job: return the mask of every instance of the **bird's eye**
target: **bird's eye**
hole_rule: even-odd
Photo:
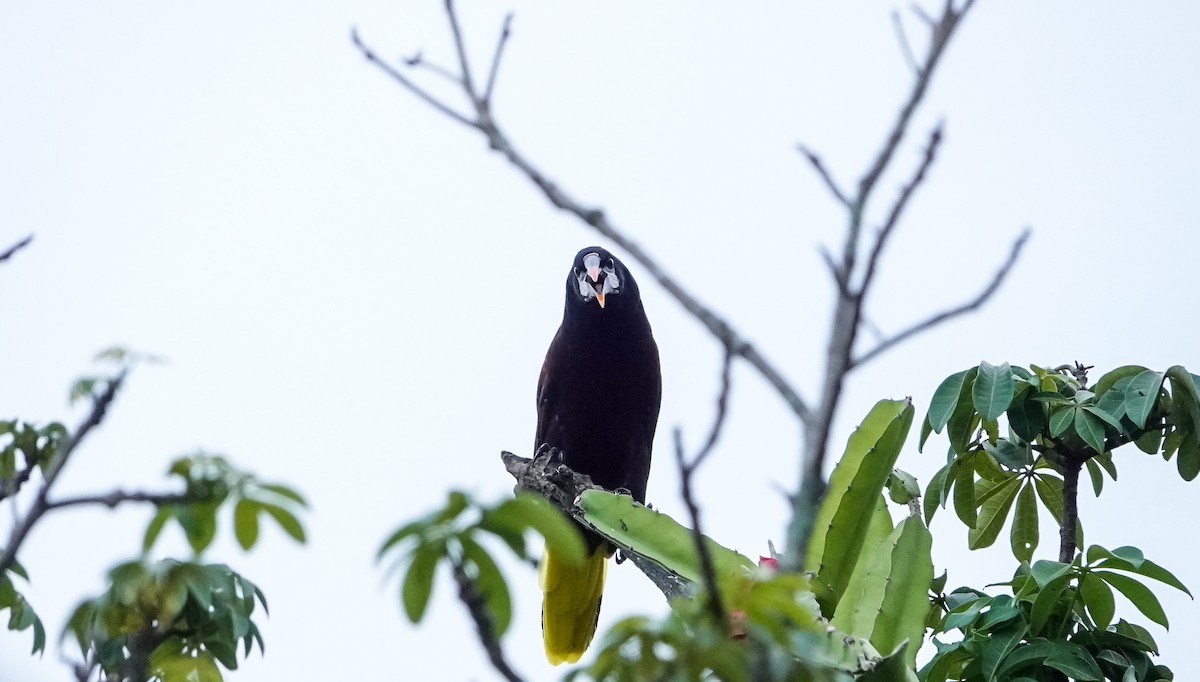
[[[608,260],[608,267],[614,269],[615,269],[615,264],[613,258],[610,257]]]

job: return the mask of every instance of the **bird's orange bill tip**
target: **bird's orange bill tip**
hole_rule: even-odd
[[[605,306],[605,294],[602,292],[596,292],[596,299],[599,305],[603,309]]]

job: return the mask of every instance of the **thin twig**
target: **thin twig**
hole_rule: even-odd
[[[73,451],[93,429],[102,422],[110,405],[114,399],[126,376],[127,369],[123,369],[109,381],[104,392],[94,398],[92,410],[78,428],[58,446],[53,457],[45,469],[43,482],[31,507],[23,519],[15,525],[9,540],[0,559],[0,574],[7,570],[15,560],[20,547],[36,522],[49,510],[48,494]]]
[[[797,148],[806,158],[812,166],[817,174],[824,182],[827,188],[840,203],[847,207],[852,206],[850,201],[824,165],[820,157],[808,147],[802,144],[798,144]]]
[[[716,413],[707,439],[701,449],[693,459],[688,468],[689,474],[698,468],[709,455],[718,441],[726,419],[728,403],[731,390],[731,373],[733,356],[731,349],[727,349],[723,357],[719,391],[716,403]]]
[[[422,52],[419,51],[411,57],[403,59],[404,64],[409,67],[416,68],[424,68],[437,75],[460,87],[462,84],[459,78],[446,68],[425,59]]]
[[[830,272],[831,276],[837,286],[840,297],[848,298],[852,295],[849,288],[846,279],[839,266],[834,260],[832,255],[827,248],[821,245],[818,249],[819,253]]]
[[[124,502],[138,502],[149,503],[159,506],[178,504],[187,504],[201,499],[191,495],[167,493],[126,492],[121,490],[115,490],[109,493],[101,495],[89,495],[66,498],[46,503],[47,510],[59,509],[76,506],[99,505],[112,509]]]
[[[466,126],[478,129],[478,124],[439,100],[422,88],[418,86],[388,63],[380,58],[376,53],[363,43],[358,34],[357,29],[353,28],[351,32],[351,38],[353,43],[368,61],[382,70],[394,80],[415,95],[420,99],[452,119]]]
[[[878,261],[908,202],[925,178],[928,171],[934,162],[942,137],[943,126],[940,122],[932,132],[921,161],[913,177],[901,190],[876,238],[869,255],[862,281],[858,289],[861,296],[868,290],[876,271]]]
[[[491,65],[488,78],[482,98],[482,102],[486,108],[490,109],[491,100],[503,52],[506,45],[511,34],[511,25],[514,14],[510,12],[506,15],[498,41]]]
[[[711,616],[719,627],[728,629],[728,618],[718,586],[711,553],[705,541],[701,525],[699,508],[693,493],[692,483],[695,472],[712,451],[719,437],[726,419],[728,401],[731,385],[731,366],[733,357],[728,348],[723,359],[720,388],[717,399],[716,414],[706,442],[690,463],[686,459],[682,442],[682,436],[679,427],[674,430],[675,453],[681,480],[681,494],[689,514],[692,526],[692,536],[700,565],[702,581],[707,593],[707,602]]]
[[[869,361],[881,353],[917,334],[924,332],[940,324],[975,310],[985,303],[999,288],[1015,264],[1023,247],[1032,233],[1027,227],[1013,244],[1008,258],[998,270],[991,281],[976,297],[956,307],[939,313],[906,329],[882,342],[869,351],[855,358],[850,368],[855,368]]]
[[[899,45],[907,63],[915,75],[920,76],[920,67],[917,63],[906,35],[901,17],[898,11],[893,10],[891,16]]]
[[[509,682],[523,682],[523,678],[515,672],[506,660],[495,630],[493,619],[475,582],[466,572],[461,562],[453,561],[453,574],[459,588],[459,598],[467,608],[476,626],[480,641],[483,645],[494,668]]]
[[[33,239],[33,234],[27,236],[0,254],[0,262],[6,261],[18,251],[31,243]]]
[[[453,0],[445,0],[445,7],[449,20],[459,60],[463,88],[474,106],[478,107],[479,102],[471,74],[469,61],[466,51],[463,36],[454,7]]]
[[[728,620],[716,579],[711,555],[705,542],[699,516],[699,509],[692,492],[692,476],[695,470],[687,464],[683,446],[681,430],[677,427],[673,431],[676,459],[681,479],[681,493],[691,521],[693,542],[700,565],[702,583],[707,594],[707,605],[714,624],[723,629],[728,629]]]

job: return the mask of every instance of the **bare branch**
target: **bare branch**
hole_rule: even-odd
[[[27,236],[0,254],[0,262],[6,261],[18,251],[31,243],[33,239],[33,234]]]
[[[675,454],[681,480],[681,495],[689,514],[692,526],[691,534],[700,564],[702,581],[707,593],[707,603],[714,623],[723,628],[728,629],[727,613],[722,602],[716,579],[711,553],[705,541],[701,525],[699,508],[693,493],[692,482],[696,470],[709,455],[718,440],[725,421],[731,384],[731,366],[733,357],[728,348],[723,358],[721,381],[713,424],[706,442],[690,463],[686,461],[679,427],[674,430]]]
[[[433,62],[426,60],[422,52],[419,51],[411,57],[402,59],[405,65],[412,68],[424,68],[437,75],[447,80],[458,87],[462,86],[461,79],[447,69]]]
[[[824,182],[827,188],[841,204],[847,207],[852,206],[850,201],[827,170],[819,156],[809,148],[802,144],[798,144],[797,148],[806,158],[812,166],[817,174]]]
[[[891,14],[893,25],[897,35],[897,39],[906,62],[913,71],[914,75],[920,76],[920,67],[917,63],[906,35],[900,13],[894,10]]]
[[[917,76],[908,99],[902,107],[890,133],[873,164],[860,181],[857,199],[860,205],[865,204],[868,196],[890,162],[907,129],[908,124],[917,106],[923,99],[932,75],[947,45],[955,27],[969,8],[969,3],[959,12],[955,11],[952,4],[948,2],[940,21],[931,26],[930,46],[924,64],[918,69]]]
[[[133,492],[127,492],[120,490],[115,490],[109,493],[101,495],[78,496],[54,501],[46,504],[47,511],[75,506],[100,505],[112,509],[124,502],[140,502],[153,504],[159,506],[175,504],[186,504],[197,501],[197,497],[185,494]]]
[[[943,125],[939,123],[932,132],[923,157],[912,179],[903,187],[886,220],[880,229],[870,254],[862,281],[858,290],[861,295],[866,295],[874,276],[879,258],[909,201],[926,176],[935,159],[937,150],[942,140]]]
[[[422,88],[418,86],[381,58],[360,39],[356,27],[351,32],[352,42],[369,62],[375,65],[403,87],[434,108],[452,119],[466,126],[478,129],[478,124],[439,100]]]
[[[691,534],[700,565],[702,583],[705,588],[709,613],[715,624],[723,629],[728,629],[728,621],[717,583],[711,555],[705,543],[699,517],[699,510],[693,494],[691,485],[694,465],[689,466],[684,455],[681,431],[678,427],[673,430],[676,460],[681,474],[682,496],[689,513],[692,526]]]
[[[4,573],[15,560],[19,549],[34,525],[49,509],[48,494],[73,451],[93,429],[101,423],[125,378],[128,370],[122,369],[114,378],[109,381],[104,392],[94,398],[92,410],[78,428],[59,445],[44,472],[44,480],[31,507],[23,519],[15,525],[9,540],[0,559],[0,574]]]
[[[850,368],[856,368],[871,360],[883,352],[912,337],[950,320],[975,310],[985,303],[998,289],[1015,264],[1023,247],[1032,232],[1027,227],[1013,244],[1009,256],[988,285],[974,298],[956,307],[939,313],[906,329],[882,342],[869,351],[856,358]]]
[[[715,417],[707,439],[701,449],[687,467],[687,472],[690,474],[701,465],[711,452],[719,438],[726,419],[728,402],[731,389],[731,383],[732,349],[726,349],[723,359],[719,391],[717,396]]]
[[[491,65],[488,80],[482,98],[483,105],[490,110],[491,100],[503,52],[506,45],[511,34],[511,26],[513,15],[511,12],[506,15]]]
[[[506,660],[495,629],[493,619],[475,582],[466,572],[461,562],[453,561],[453,574],[459,589],[458,597],[467,608],[476,626],[480,642],[482,643],[494,668],[509,682],[524,682],[522,678],[514,671]]]
[[[833,256],[824,246],[820,246],[818,250],[832,277],[838,289],[840,297],[847,298],[852,296],[845,277],[838,264],[833,260]]]
[[[463,37],[454,8],[453,0],[445,0],[445,8],[450,24],[459,60],[463,88],[475,107],[478,108],[480,100],[477,96],[471,74],[469,61],[466,51]]]

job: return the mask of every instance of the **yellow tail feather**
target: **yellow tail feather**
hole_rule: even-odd
[[[608,555],[604,547],[598,547],[582,565],[575,565],[565,562],[548,549],[543,554],[539,569],[539,583],[543,592],[542,623],[545,653],[549,662],[554,665],[577,662],[589,645],[595,632],[605,580]]]

